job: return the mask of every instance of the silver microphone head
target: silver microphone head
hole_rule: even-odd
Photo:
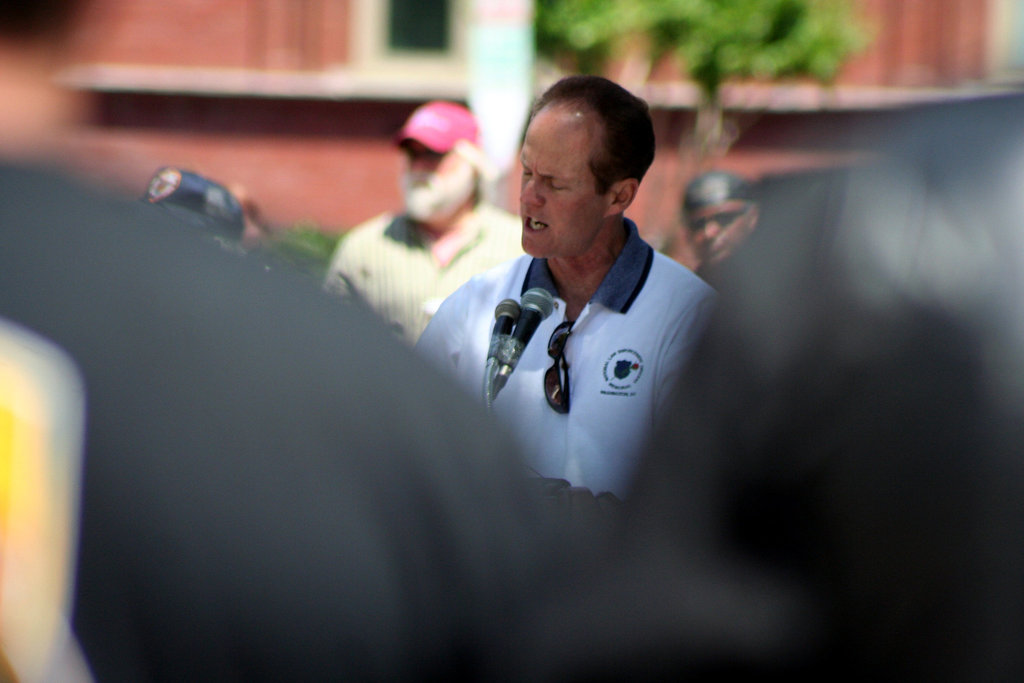
[[[494,313],[494,316],[496,320],[503,316],[508,317],[514,320],[518,318],[521,309],[519,303],[512,299],[503,299],[497,306]]]
[[[522,308],[530,308],[540,313],[542,320],[547,318],[551,314],[554,304],[553,297],[549,291],[543,288],[538,287],[527,290],[522,297]]]

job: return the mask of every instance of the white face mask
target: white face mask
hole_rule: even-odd
[[[447,217],[472,196],[476,188],[476,178],[473,165],[463,159],[459,159],[457,163],[443,173],[406,171],[402,177],[402,191],[407,214],[416,221],[429,222]]]

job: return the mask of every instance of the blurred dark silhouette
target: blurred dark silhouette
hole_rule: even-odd
[[[74,633],[96,681],[327,680],[479,677],[502,644],[504,618],[534,592],[532,584],[565,543],[542,550],[549,528],[541,525],[517,452],[484,410],[417,358],[367,312],[326,295],[315,280],[283,268],[267,270],[260,259],[240,259],[199,239],[168,213],[135,199],[105,197],[46,165],[45,144],[74,113],[51,79],[61,64],[63,35],[45,21],[23,20],[30,4],[1,3],[0,13],[0,135],[0,317],[62,349],[76,366],[85,390],[84,468],[77,571],[71,587]],[[70,13],[78,2],[39,4]],[[63,658],[57,639],[41,656]]]

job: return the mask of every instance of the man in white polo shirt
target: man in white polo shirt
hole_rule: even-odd
[[[520,438],[530,467],[541,476],[567,479],[572,485],[624,497],[641,450],[702,329],[713,304],[714,291],[687,269],[655,251],[641,239],[634,223],[624,217],[654,156],[654,132],[646,103],[605,78],[573,75],[554,84],[534,105],[523,144],[520,207],[524,255],[472,278],[444,302],[417,343],[420,352],[452,371],[467,388],[481,397],[496,306],[505,299],[520,300],[526,290],[541,287],[554,296],[554,312],[542,321],[500,393],[493,397],[492,408]]]

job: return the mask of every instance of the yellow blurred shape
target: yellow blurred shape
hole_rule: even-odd
[[[78,375],[70,361],[50,343],[0,319],[0,647],[15,679],[28,682],[44,679],[69,636],[67,626],[71,594],[76,540],[84,405]]]

